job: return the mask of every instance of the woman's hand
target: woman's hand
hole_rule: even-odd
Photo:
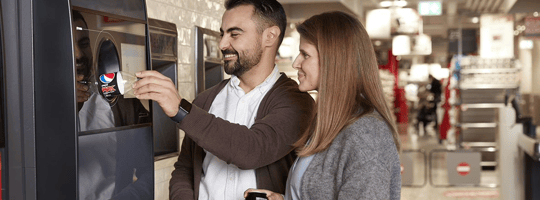
[[[268,190],[260,189],[252,189],[250,188],[244,192],[244,198],[246,198],[249,192],[253,192],[266,193],[268,199],[271,200],[284,200],[283,196],[281,194],[273,192]]]

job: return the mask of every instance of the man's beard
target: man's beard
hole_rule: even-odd
[[[82,75],[84,76],[83,80],[88,81],[89,77],[90,77],[91,65],[90,59],[86,56],[84,56],[76,60],[76,64],[79,65],[81,65],[81,68],[78,68],[76,69],[77,75]]]
[[[236,54],[237,60],[225,61],[224,65],[224,69],[226,73],[230,75],[234,75],[238,77],[242,75],[248,71],[260,62],[262,55],[262,50],[260,42],[257,42],[255,48],[250,50],[243,51],[241,55],[234,49],[227,49],[222,51],[223,55],[230,54]],[[251,51],[252,53],[248,53]]]

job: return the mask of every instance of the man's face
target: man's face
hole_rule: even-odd
[[[86,24],[81,20],[75,20],[73,23],[73,29],[74,47],[75,53],[74,51],[76,61],[75,65],[77,73],[77,75],[84,75],[83,81],[84,80],[88,81],[91,73],[92,54],[91,51],[89,36]],[[76,30],[77,26],[82,28],[85,30]]]
[[[222,25],[220,29],[222,37],[219,45],[224,57],[224,68],[226,73],[241,76],[259,63],[262,56],[262,40],[261,35],[257,31],[257,25],[252,19],[254,8],[250,5],[242,5],[226,11],[223,16],[222,21]]]

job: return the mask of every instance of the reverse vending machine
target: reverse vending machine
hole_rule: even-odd
[[[176,156],[178,152],[178,131],[173,123],[154,102],[139,100],[129,93],[110,95],[112,90],[118,89],[116,83],[119,73],[132,75],[143,70],[158,70],[176,82],[176,37],[176,25],[147,18],[145,0],[1,0],[1,38],[3,67],[2,82],[2,120],[5,143],[2,154],[2,199],[154,199],[154,162],[157,156]]]

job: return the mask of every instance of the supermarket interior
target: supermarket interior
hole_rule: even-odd
[[[171,80],[179,95],[191,103],[200,93],[231,77],[224,70],[224,57],[220,43],[223,35],[222,24],[226,0],[122,0],[114,1],[92,0],[0,0],[0,100],[0,187],[0,199],[146,199],[165,200],[171,198],[169,184],[187,134],[169,117],[156,101],[140,100],[123,87],[118,94],[114,93],[115,85],[97,87],[97,76],[109,74],[115,74],[106,83],[116,84],[128,79],[139,80],[132,74],[145,70],[156,70]],[[277,51],[275,64],[280,72],[298,82],[299,71],[291,66],[300,52],[300,35],[296,27],[311,16],[330,11],[341,11],[357,18],[367,31],[376,56],[386,105],[390,108],[400,138],[401,200],[439,200],[462,199],[485,200],[540,200],[540,0],[279,0],[288,18],[283,40]],[[80,87],[93,92],[80,101]],[[316,101],[317,90],[307,91]]]

